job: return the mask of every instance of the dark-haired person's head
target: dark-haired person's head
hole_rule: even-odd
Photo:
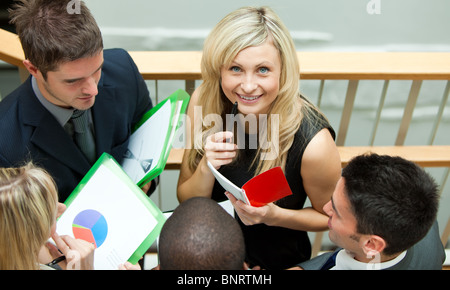
[[[160,234],[158,251],[161,270],[236,270],[243,269],[245,256],[245,246],[242,232],[236,220],[230,215],[216,202],[208,198],[199,197],[195,197],[185,201],[178,206],[167,220],[162,229]]]
[[[438,209],[439,199],[437,185],[431,176],[416,164],[399,157],[383,156],[375,154],[368,154],[355,157],[342,171],[342,176],[337,185],[330,202],[324,206],[325,212],[329,215],[330,239],[339,246],[352,253],[361,260],[369,260],[378,255],[382,260],[388,260],[413,246],[425,237],[435,221]]]
[[[83,1],[39,0],[17,0],[10,11],[11,23],[14,25],[21,42],[24,51],[25,57],[33,67],[40,71],[46,80],[48,72],[57,70],[60,64],[80,59],[97,55],[103,50],[103,42],[100,30],[93,16]]]
[[[98,85],[100,81],[104,61],[103,52],[103,42],[100,30],[93,16],[83,1],[37,0],[18,0],[10,11],[11,23],[15,25],[26,58],[23,63],[28,72],[34,77],[37,87],[44,98],[52,104],[63,108],[83,110],[87,110],[94,105],[98,91]]]

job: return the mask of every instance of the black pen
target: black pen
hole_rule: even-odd
[[[66,258],[65,256],[62,256],[58,257],[51,261],[50,263],[46,264],[46,265],[51,267],[52,266],[53,266],[65,260]]]
[[[234,117],[236,115],[238,111],[237,110],[238,106],[238,102],[236,101],[233,106],[231,112],[231,113]]]
[[[237,112],[238,102],[236,101],[233,105],[231,112],[232,116],[236,116]],[[227,123],[227,131],[232,131],[231,125]],[[229,139],[228,137],[225,142],[228,143],[232,142],[231,141],[230,137]],[[226,120],[230,122],[232,120]]]

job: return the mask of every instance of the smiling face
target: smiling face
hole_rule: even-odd
[[[279,85],[281,70],[281,61],[278,51],[271,41],[267,41],[259,46],[254,46],[246,48],[239,52],[229,66],[223,66],[221,69],[221,83],[224,94],[232,103],[238,102],[238,108],[239,112],[245,115],[250,114],[267,114],[271,105],[277,97],[279,90]]]
[[[73,108],[81,110],[86,110],[94,105],[96,95],[98,94],[98,90],[97,86],[101,76],[101,70],[103,63],[103,52],[101,51],[94,56],[79,59],[60,64],[56,70],[47,72],[46,78],[44,78],[41,72],[34,67],[31,63],[25,64],[30,72],[36,79],[40,90],[43,96],[50,102],[58,106],[65,108]]]

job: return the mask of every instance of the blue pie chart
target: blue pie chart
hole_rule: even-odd
[[[108,227],[107,222],[105,218],[101,213],[97,211],[92,209],[82,211],[76,215],[72,224],[72,228],[75,239],[82,239],[89,242],[94,244],[96,248],[100,247],[106,239],[108,232]]]

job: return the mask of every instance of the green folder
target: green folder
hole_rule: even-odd
[[[176,131],[186,110],[190,97],[184,90],[178,90],[147,112],[133,129],[126,155],[120,165],[113,157],[106,153],[101,156],[84,177],[65,202],[67,209],[58,220],[57,229],[58,234],[72,236],[89,241],[96,246],[94,261],[95,267],[99,269],[116,269],[121,262],[129,261],[135,265],[157,238],[166,219],[160,210],[153,202],[140,188],[159,175],[163,171],[168,158]]]
[[[95,245],[94,265],[95,269],[117,269],[120,264],[128,261],[135,265],[157,238],[166,219],[159,208],[153,202],[128,176],[114,158],[107,153],[103,153],[65,202],[67,209],[57,221],[57,234],[62,235],[69,235],[76,238],[87,240]]]
[[[188,93],[180,89],[159,103],[153,108],[145,114],[135,127],[129,141],[128,149],[122,162],[122,166],[127,173],[136,184],[141,187],[159,175],[164,170],[172,145],[174,135],[179,126],[182,117],[186,110],[190,97]]]

